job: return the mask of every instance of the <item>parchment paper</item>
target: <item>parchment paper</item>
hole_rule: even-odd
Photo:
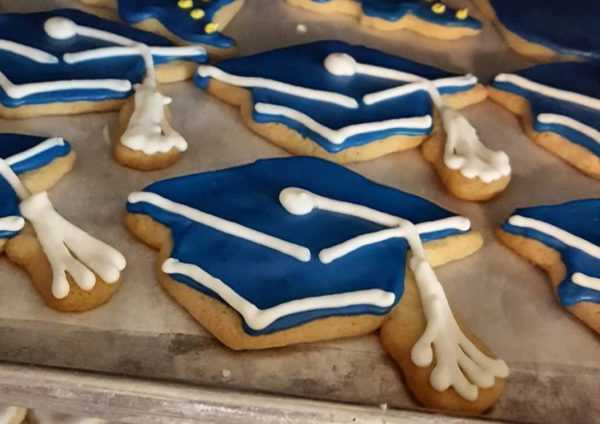
[[[518,121],[501,107],[488,101],[465,110],[466,114],[489,146],[506,150],[510,155],[514,172],[511,186],[497,199],[485,204],[475,204],[459,201],[445,193],[433,169],[415,149],[349,167],[374,180],[422,196],[472,219],[473,227],[484,233],[485,247],[473,256],[438,269],[452,305],[473,331],[510,364],[575,365],[600,369],[600,345],[593,333],[560,308],[552,295],[545,275],[499,244],[493,234],[494,229],[517,207],[560,202],[600,195],[600,185],[534,144],[522,132]],[[0,318],[61,323],[103,329],[161,333],[199,334],[204,332],[185,312],[161,291],[154,275],[155,252],[133,239],[122,225],[127,195],[159,179],[242,164],[261,158],[287,155],[242,125],[238,111],[205,94],[189,81],[160,87],[165,94],[173,97],[173,124],[188,140],[190,147],[178,164],[164,171],[144,173],[123,168],[114,162],[103,133],[106,126],[115,124],[115,113],[0,122],[0,131],[63,136],[72,143],[79,157],[75,169],[51,190],[51,198],[61,214],[93,234],[112,244],[126,254],[129,265],[123,276],[124,284],[108,305],[84,314],[62,314],[45,307],[24,273],[5,258],[0,258]],[[431,40],[408,32],[376,33],[360,29],[352,19],[326,17],[288,7],[280,1],[249,0],[225,32],[238,39],[242,54],[320,39],[336,39],[363,44],[456,72],[473,72],[486,83],[496,73],[514,70],[527,65],[528,61],[506,48],[493,28],[487,25],[481,36],[453,42]],[[0,8],[7,10],[38,10],[58,6],[78,5],[76,1],[0,0]],[[350,341],[333,343],[346,348],[380,351],[374,336]],[[306,33],[297,30],[298,23],[306,26]]]

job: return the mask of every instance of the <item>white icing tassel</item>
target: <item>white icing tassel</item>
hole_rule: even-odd
[[[115,283],[119,280],[121,271],[126,267],[126,261],[122,254],[110,246],[92,237],[60,216],[53,207],[45,191],[34,195],[22,201],[20,208],[22,214],[32,225],[44,252],[51,266],[53,275],[52,286],[52,293],[55,298],[63,300],[69,293],[70,289],[66,274],[67,272],[81,289],[88,291],[94,288],[96,281],[95,273],[107,283]]]
[[[445,106],[439,109],[442,119],[447,138],[444,150],[444,162],[448,168],[460,171],[462,175],[470,179],[479,178],[485,183],[490,183],[511,174],[510,159],[504,151],[494,151],[488,148],[481,142],[475,129],[462,114],[454,109]]]
[[[279,198],[282,205],[287,211],[295,215],[305,215],[317,208],[364,219],[390,228],[367,234],[361,235],[335,246],[321,250],[319,257],[323,263],[329,263],[362,247],[392,238],[402,237],[407,240],[413,255],[409,263],[410,268],[414,274],[422,303],[427,324],[426,330],[411,351],[411,359],[417,366],[426,367],[432,364],[435,353],[436,364],[430,376],[430,381],[433,388],[439,391],[443,391],[451,387],[463,398],[474,402],[478,397],[478,388],[488,388],[494,386],[496,377],[506,378],[510,372],[504,361],[490,358],[480,351],[462,332],[453,315],[442,286],[426,258],[424,248],[419,234],[453,228],[467,231],[471,227],[467,218],[455,217],[416,225],[409,221],[365,206],[323,197],[297,187],[289,187],[281,191]]]
[[[410,267],[414,274],[422,303],[427,323],[426,329],[411,351],[411,358],[414,364],[423,368],[433,364],[434,352],[436,364],[430,376],[430,382],[433,388],[440,392],[452,387],[462,397],[470,401],[475,401],[478,397],[478,388],[491,388],[495,383],[495,378],[506,378],[509,374],[509,369],[505,362],[499,359],[490,358],[482,352],[464,335],[452,313],[443,289],[432,268],[423,256],[418,255],[413,251],[414,255],[409,262]]]
[[[150,155],[167,152],[174,148],[181,152],[187,150],[188,145],[184,138],[170,126],[165,116],[165,105],[170,104],[172,99],[164,96],[156,90],[156,88],[147,76],[143,84],[135,85],[135,108],[125,132],[121,138],[121,143],[132,150],[141,151],[145,154]]]
[[[352,56],[344,53],[332,53],[325,58],[324,65],[328,72],[337,76],[352,76],[356,74],[368,75],[373,77],[401,81],[409,84],[365,95],[363,100],[365,104],[370,105],[419,90],[424,90],[428,92],[435,106],[440,113],[447,136],[444,154],[444,162],[448,168],[460,171],[462,175],[470,179],[479,178],[485,183],[490,183],[511,174],[511,169],[508,155],[501,151],[492,151],[481,142],[476,131],[464,116],[457,111],[445,105],[439,89],[456,79],[450,78],[431,81],[418,75],[387,68],[357,62]],[[462,78],[461,85],[469,85],[475,83],[476,79],[469,75]]]

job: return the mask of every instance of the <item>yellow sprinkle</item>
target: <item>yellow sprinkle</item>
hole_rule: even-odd
[[[469,16],[469,10],[468,8],[465,8],[457,10],[455,15],[457,19],[462,20],[466,20]]]
[[[445,13],[446,9],[446,8],[445,4],[438,2],[434,4],[433,4],[431,8],[432,11],[436,14],[441,14]]]
[[[214,22],[209,22],[205,27],[205,31],[208,35],[209,34],[216,32],[218,29],[218,24]]]
[[[205,16],[205,12],[201,9],[194,9],[190,12],[190,16],[194,19],[197,20],[201,19]]]
[[[184,9],[189,9],[193,7],[193,0],[179,0],[178,3],[179,8]]]

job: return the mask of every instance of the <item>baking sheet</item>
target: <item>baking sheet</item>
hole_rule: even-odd
[[[482,205],[459,201],[444,192],[433,169],[416,149],[348,167],[374,180],[422,196],[471,219],[474,227],[482,232],[486,241],[484,248],[470,258],[442,267],[438,271],[454,309],[483,340],[515,369],[579,370],[583,373],[600,371],[600,347],[597,337],[562,310],[552,297],[545,275],[499,244],[492,232],[516,207],[559,202],[600,195],[599,183],[584,176],[531,142],[523,135],[516,119],[499,106],[488,101],[464,110],[488,146],[506,150],[512,158],[513,180],[507,191],[497,199]],[[106,126],[114,124],[116,113],[10,121],[0,120],[0,131],[61,136],[70,141],[79,157],[75,169],[50,191],[50,195],[59,212],[73,222],[124,252],[130,264],[123,275],[124,284],[108,305],[84,314],[62,314],[45,307],[24,273],[5,258],[0,258],[0,319],[74,325],[85,328],[154,334],[172,333],[198,335],[207,333],[163,293],[154,277],[155,252],[134,240],[122,225],[127,195],[159,179],[243,164],[259,158],[282,156],[287,154],[250,132],[241,122],[238,110],[224,104],[195,88],[190,81],[160,87],[164,94],[173,97],[173,124],[189,142],[190,147],[179,163],[165,171],[144,173],[120,167],[111,157],[109,144],[104,135]],[[352,19],[341,17],[331,18],[291,8],[276,0],[247,0],[245,6],[225,32],[239,39],[241,53],[246,54],[288,45],[322,39],[336,39],[363,44],[456,72],[473,72],[485,82],[498,73],[526,66],[528,61],[508,50],[493,29],[487,24],[481,36],[453,42],[426,39],[408,32],[380,33],[359,29]],[[0,0],[0,9],[11,11],[29,11],[69,6],[80,7],[76,1]],[[353,340],[322,343],[330,349],[352,350],[382,355],[374,335]],[[492,415],[501,418],[515,418],[515,408],[526,409],[527,398],[535,393],[511,393],[509,384],[508,394]],[[592,423],[599,415],[600,382],[593,392],[572,390],[573,397],[582,397],[591,408],[584,419]],[[383,386],[390,382],[380,381],[364,385],[366,402],[378,397],[373,388],[377,386],[383,403],[390,395]],[[223,349],[214,351],[206,364],[235,361],[235,357]],[[287,349],[270,361],[273,369],[285,369],[286,355],[293,355],[297,347]],[[340,368],[351,374],[360,364],[339,363]],[[411,407],[416,405],[405,396],[396,406]],[[578,402],[560,399],[565,407]],[[239,382],[240,387],[252,387],[251,382]],[[315,374],[316,383],[328,377]],[[297,30],[299,24],[306,26],[306,32]],[[465,6],[465,1],[447,2]]]

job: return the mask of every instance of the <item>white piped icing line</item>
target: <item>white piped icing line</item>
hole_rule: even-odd
[[[127,128],[121,138],[121,143],[132,150],[140,151],[147,155],[151,155],[168,152],[172,149],[182,152],[186,150],[188,146],[185,140],[167,121],[165,113],[165,106],[171,103],[172,99],[164,96],[158,91],[153,58],[153,52],[162,55],[176,54],[182,56],[192,56],[205,51],[198,47],[151,47],[122,36],[94,28],[78,25],[72,20],[62,17],[54,17],[47,20],[44,26],[46,33],[53,38],[63,40],[79,35],[117,44],[120,47],[110,47],[65,54],[63,58],[67,63],[76,63],[108,57],[131,55],[139,55],[143,57],[146,69],[146,76],[141,84],[135,85],[134,111],[130,118]]]
[[[406,82],[404,86],[396,87],[365,95],[363,100],[366,105],[371,105],[400,96],[404,96],[420,90],[426,91],[430,96],[442,119],[447,138],[444,153],[444,162],[448,168],[460,171],[462,175],[470,179],[479,178],[485,183],[490,183],[511,174],[510,159],[504,151],[494,151],[486,147],[481,141],[473,127],[463,115],[445,104],[438,89],[450,86],[469,86],[475,84],[477,80],[474,76],[470,75],[459,77],[447,78],[431,81],[416,75],[404,72],[357,62],[352,56],[344,53],[332,53],[325,59],[324,66],[331,74],[339,76],[351,76],[355,74],[360,74]]]
[[[0,406],[0,424],[9,424],[22,423],[25,419],[28,412],[26,408],[14,406]]]
[[[108,58],[126,56],[135,56],[140,55],[139,48],[123,46],[124,47],[106,47],[73,53],[67,53],[63,55],[63,60],[69,64],[75,64],[83,62]],[[204,48],[193,46],[156,47],[148,46],[151,56],[189,57],[193,57],[201,54],[205,54]]]
[[[255,104],[255,110],[261,114],[281,116],[288,118],[301,123],[306,127],[322,136],[334,144],[341,144],[351,137],[357,135],[401,127],[403,128],[420,129],[425,130],[430,128],[432,124],[432,120],[429,115],[425,116],[410,118],[402,118],[376,122],[352,125],[338,129],[332,129],[321,124],[302,112],[296,110],[288,107],[271,104],[261,103]]]
[[[325,102],[351,109],[355,109],[359,107],[358,103],[354,98],[338,93],[301,87],[283,82],[257,77],[245,77],[233,75],[223,71],[217,67],[209,65],[200,65],[197,72],[201,77],[205,78],[210,77],[228,84],[248,88],[262,88],[303,98]]]
[[[542,113],[537,115],[537,122],[544,124],[554,124],[564,126],[583,134],[598,143],[600,143],[600,131],[569,117],[563,115],[546,113]]]
[[[577,104],[591,109],[600,110],[600,99],[569,91],[559,89],[532,81],[519,75],[502,73],[495,77],[495,81],[509,83],[524,89],[542,94],[543,95],[558,100]]]
[[[7,232],[17,232],[21,230],[25,225],[25,221],[22,217],[18,216],[8,216],[0,218],[0,231]]]
[[[46,140],[29,149],[11,156],[5,159],[6,163],[10,166],[13,166],[27,160],[31,158],[55,147],[64,146],[65,144],[64,139],[60,137],[54,137]]]
[[[20,180],[16,173],[10,167],[6,160],[0,158],[0,177],[7,181],[8,183],[13,189],[17,195],[21,200],[25,199],[31,195],[29,191]]]
[[[10,40],[0,39],[0,50],[8,51],[12,53],[26,58],[35,62],[43,64],[55,64],[59,63],[59,59],[55,56],[42,50],[19,43]]]
[[[571,247],[584,252],[589,255],[600,260],[600,247],[582,238],[572,234],[560,228],[546,222],[532,218],[524,217],[519,215],[515,215],[509,218],[508,223],[516,227],[527,228],[537,231],[552,237]],[[576,271],[571,277],[572,282],[580,286],[594,290],[600,291],[600,279],[586,275]]]
[[[251,242],[274,250],[286,255],[290,256],[302,262],[306,262],[310,261],[311,255],[310,250],[303,246],[288,242],[242,225],[190,207],[186,205],[172,201],[157,194],[148,192],[137,192],[131,194],[128,198],[129,203],[133,204],[142,202],[150,204],[169,212],[179,215],[198,223],[204,225],[232,236],[241,238]]]
[[[132,150],[140,151],[147,155],[170,152],[171,148],[183,153],[188,147],[186,140],[176,131],[172,127],[165,117],[165,106],[171,103],[172,99],[161,94],[156,88],[155,84],[149,81],[148,76],[143,83],[135,86],[134,109],[129,121],[128,127],[121,137],[121,143]]]
[[[30,95],[65,90],[71,90],[80,89],[85,90],[100,89],[104,89],[116,92],[129,92],[132,87],[130,80],[110,79],[68,80],[21,84],[15,84],[7,78],[5,74],[0,71],[0,85],[6,94],[13,99],[20,99]]]
[[[79,287],[88,291],[94,288],[96,281],[95,273],[108,284],[116,283],[120,278],[120,273],[126,268],[126,259],[120,252],[108,245],[94,238],[66,220],[56,212],[48,197],[47,192],[43,192],[32,195],[25,187],[4,159],[0,159],[0,175],[7,180],[21,199],[20,211],[24,218],[30,222],[52,269],[52,282],[51,291],[53,296],[58,299],[62,299],[69,295],[70,289],[66,271]]]
[[[395,302],[395,294],[377,289],[357,291],[353,292],[307,298],[286,302],[267,309],[260,309],[240,296],[222,281],[208,273],[196,265],[180,262],[173,258],[169,258],[162,264],[162,271],[169,275],[178,274],[184,275],[189,277],[218,294],[226,303],[240,313],[249,327],[258,331],[264,329],[280,318],[294,314],[313,310],[326,309],[332,307],[343,307],[367,304],[384,308],[389,307]]]
[[[426,258],[424,248],[419,235],[421,229],[409,221],[364,206],[323,197],[299,188],[290,187],[283,190],[280,195],[280,201],[287,211],[296,215],[306,215],[316,208],[352,216],[393,228],[370,234],[368,243],[354,243],[362,236],[352,239],[350,249],[342,249],[343,243],[333,248],[325,249],[320,256],[322,261],[326,263],[365,245],[395,237],[404,237],[409,244],[412,254],[409,265],[415,276],[427,323],[426,330],[411,351],[411,359],[416,366],[425,367],[432,365],[435,356],[436,364],[430,376],[430,382],[433,388],[441,392],[451,387],[462,397],[473,402],[478,398],[479,388],[488,388],[494,386],[496,377],[506,378],[510,372],[504,361],[491,358],[480,351],[463,333],[453,315],[442,286]],[[443,220],[437,223],[426,223],[425,226],[434,230],[454,228],[465,230],[471,227],[467,218],[455,217],[459,220]]]

